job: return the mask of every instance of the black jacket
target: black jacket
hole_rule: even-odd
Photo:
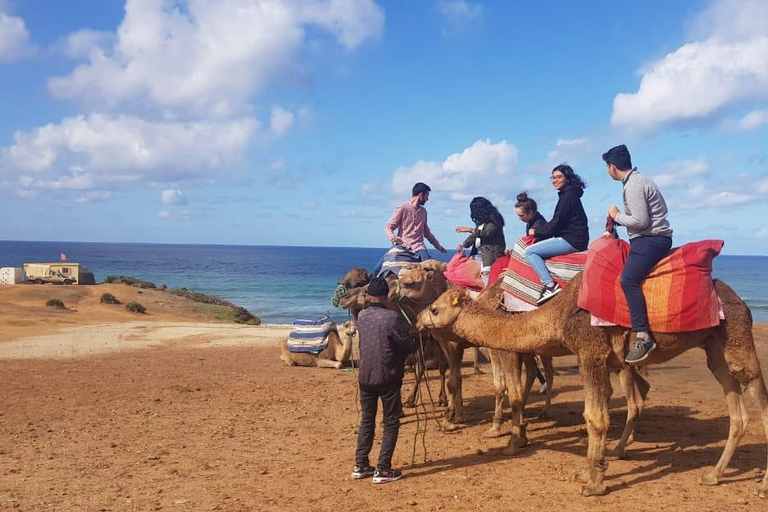
[[[536,229],[534,235],[537,241],[557,237],[563,238],[578,251],[583,251],[587,249],[589,242],[588,220],[580,199],[583,194],[583,189],[571,186],[558,192],[559,198],[551,221]]]
[[[528,236],[529,230],[533,228],[533,229],[537,229],[541,227],[547,223],[546,219],[543,216],[540,212],[536,212],[536,214],[531,221],[527,222],[525,230],[525,236]]]
[[[379,304],[373,303],[359,314],[357,325],[358,329],[360,346],[359,379],[360,386],[382,389],[389,389],[401,386],[404,372],[404,365],[407,355],[416,351],[417,345],[416,340],[408,333],[405,323],[401,316]]]
[[[506,243],[502,226],[490,221],[483,224],[482,230],[478,227],[474,228],[472,232],[462,245],[467,248],[471,247],[470,257],[476,255],[478,250],[475,244],[477,238],[481,238],[480,252],[483,262],[483,266],[491,266],[497,258],[503,256],[506,248]]]

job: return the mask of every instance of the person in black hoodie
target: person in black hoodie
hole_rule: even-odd
[[[581,200],[586,183],[578,176],[568,164],[561,164],[554,168],[551,174],[551,180],[554,187],[558,192],[559,198],[552,219],[541,227],[529,229],[528,234],[535,237],[537,242],[527,247],[525,252],[526,260],[536,272],[540,278],[543,288],[542,294],[537,303],[541,304],[561,291],[560,286],[554,282],[545,264],[544,259],[580,251],[586,250],[589,242],[588,221]]]
[[[400,480],[402,473],[391,468],[391,461],[398,437],[402,407],[401,392],[405,360],[408,354],[415,352],[417,347],[416,341],[409,333],[401,316],[386,307],[389,288],[386,280],[377,277],[370,281],[366,295],[368,307],[360,312],[357,325],[360,349],[359,374],[358,378],[362,416],[359,427],[355,466],[351,475],[355,480],[373,476],[373,483],[384,483]],[[368,458],[373,444],[376,414],[379,398],[382,402],[383,416],[383,433],[377,468],[371,466]]]
[[[528,235],[529,230],[540,227],[546,224],[548,222],[538,210],[536,201],[529,197],[525,191],[516,196],[517,201],[514,206],[516,214],[521,221],[526,223],[525,230],[525,234]]]

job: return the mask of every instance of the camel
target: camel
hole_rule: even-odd
[[[591,327],[589,313],[577,307],[577,297],[583,277],[579,274],[555,297],[535,311],[511,315],[480,309],[463,291],[449,290],[420,314],[418,325],[423,328],[449,329],[473,344],[501,350],[511,350],[556,356],[569,352],[577,354],[585,396],[584,418],[588,435],[588,445],[585,470],[576,475],[576,480],[584,484],[580,491],[583,496],[605,495],[609,491],[604,482],[605,471],[606,435],[609,423],[608,403],[612,393],[609,371],[623,367],[628,342],[633,338],[625,327]],[[715,290],[723,304],[725,319],[717,327],[682,333],[653,333],[658,346],[645,361],[645,365],[663,363],[694,347],[704,349],[708,367],[723,388],[729,413],[730,427],[725,447],[717,464],[700,479],[705,486],[718,484],[746,430],[748,415],[741,386],[748,390],[757,404],[765,433],[768,439],[768,396],[752,336],[752,317],[749,308],[727,284],[715,279]],[[768,497],[768,470],[757,493],[762,498]]]
[[[282,342],[280,359],[288,366],[297,366],[341,369],[351,358],[356,332],[354,325],[350,322],[345,322],[342,326],[342,330],[341,334],[337,329],[330,330],[328,345],[324,350],[318,353],[305,353],[289,352],[287,348],[287,340]]]
[[[513,432],[521,429],[523,409],[536,375],[536,363],[532,356],[503,353],[498,355],[494,350],[490,354],[496,401],[493,425],[486,435],[490,437],[501,437],[503,398],[507,394],[513,413]],[[444,276],[446,265],[436,260],[430,260],[403,268],[399,280],[393,276],[387,278],[390,284],[390,304],[397,307],[409,322],[414,322],[416,315],[450,286]],[[461,366],[465,349],[472,347],[465,341],[449,332],[436,330],[429,333],[442,350],[445,357],[440,367],[441,385],[439,405],[447,405],[444,429],[450,431],[458,428],[456,424],[463,422],[463,404]],[[347,308],[355,319],[364,306],[365,286],[351,289],[340,300],[340,307]],[[478,304],[491,309],[496,307],[500,290],[500,281],[478,297]],[[547,417],[551,403],[553,372],[551,359],[543,358],[546,378],[548,385],[545,404],[542,416]],[[352,269],[341,279],[340,284],[354,282],[357,276],[361,275],[361,269]],[[417,374],[416,384],[406,400],[405,406],[414,404],[421,374]],[[526,384],[520,388],[522,362],[526,364]],[[445,359],[449,370],[447,401],[445,390]],[[510,445],[519,444],[524,436],[524,429],[521,436],[511,438]],[[433,345],[428,342],[425,348]]]

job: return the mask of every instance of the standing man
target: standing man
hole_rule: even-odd
[[[632,166],[630,154],[625,145],[619,145],[607,151],[601,156],[606,163],[608,173],[614,180],[623,182],[623,190],[624,214],[614,204],[609,208],[608,214],[616,223],[626,227],[630,241],[630,250],[623,269],[620,282],[628,304],[631,322],[631,329],[636,335],[635,343],[624,360],[631,365],[643,361],[657,345],[648,332],[647,305],[640,286],[655,265],[668,254],[672,245],[672,230],[667,219],[668,211],[664,198],[655,183]]]
[[[412,198],[408,201],[397,206],[393,214],[385,227],[385,232],[390,241],[403,247],[417,254],[423,262],[431,258],[424,242],[425,236],[435,248],[443,254],[447,253],[446,249],[441,245],[429,229],[427,222],[427,212],[424,206],[429,199],[430,187],[420,182],[414,185],[412,189]],[[399,231],[395,235],[395,230]]]
[[[402,472],[392,469],[391,462],[398,436],[402,406],[401,391],[405,360],[408,354],[415,352],[417,347],[415,339],[409,335],[403,320],[397,313],[386,308],[389,287],[385,279],[377,277],[370,281],[365,298],[370,305],[359,314],[357,326],[360,346],[359,379],[361,414],[354,468],[351,477],[356,480],[372,476],[374,484],[396,481],[402,477]],[[369,454],[373,444],[377,406],[380,398],[383,412],[383,434],[377,467],[372,467],[369,462]]]

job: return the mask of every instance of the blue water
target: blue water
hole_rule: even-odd
[[[215,295],[246,308],[269,324],[287,324],[298,318],[317,318],[328,312],[338,321],[346,320],[346,312],[332,306],[330,300],[338,281],[350,268],[362,266],[371,270],[385,249],[255,246],[128,244],[63,242],[28,242],[0,241],[0,266],[21,266],[26,262],[45,262],[58,261],[60,252],[65,252],[68,261],[77,262],[94,273],[98,283],[108,275],[128,275],[174,288],[185,287],[192,290]],[[715,259],[714,276],[727,282],[749,304],[756,322],[768,322],[768,256],[719,256]]]

